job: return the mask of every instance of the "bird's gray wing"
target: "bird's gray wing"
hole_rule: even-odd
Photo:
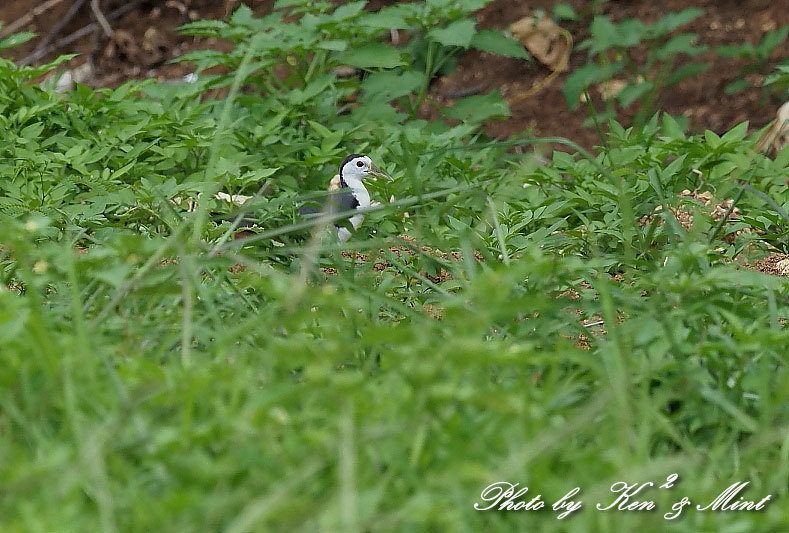
[[[310,206],[302,206],[299,210],[299,215],[313,215],[322,213],[328,211],[335,213],[345,212],[356,209],[359,205],[358,201],[351,191],[347,189],[344,189],[331,195],[323,204],[321,208]]]
[[[359,207],[359,202],[349,189],[345,188],[332,195],[332,196],[329,200],[331,207],[333,213],[338,213],[352,211]],[[344,218],[333,221],[336,228],[346,228],[350,230],[354,229],[350,221],[351,213]]]
[[[301,206],[298,211],[300,215],[304,216],[305,215],[314,215],[319,214],[324,210],[321,208],[319,208],[311,206]]]
[[[331,200],[334,205],[335,209],[339,212],[349,211],[358,208],[360,204],[357,199],[350,190],[344,189],[332,196]]]

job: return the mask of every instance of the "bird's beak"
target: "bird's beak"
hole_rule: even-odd
[[[376,167],[375,165],[371,165],[370,168],[370,174],[374,175],[375,176],[383,178],[387,180],[392,180],[392,177],[390,175]]]

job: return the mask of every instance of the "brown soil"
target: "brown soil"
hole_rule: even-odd
[[[0,35],[4,35],[10,25],[42,7],[51,6],[35,16],[22,30],[38,32],[38,38],[5,54],[15,61],[26,62],[33,58],[38,45],[47,39],[50,53],[32,63],[40,63],[66,53],[81,54],[69,64],[74,67],[91,60],[96,68],[94,73],[85,83],[94,87],[117,86],[128,79],[143,78],[172,79],[178,78],[192,71],[193,67],[186,64],[165,64],[169,60],[196,48],[217,48],[223,45],[208,39],[198,39],[179,36],[177,30],[179,26],[194,20],[224,17],[240,4],[237,0],[100,0],[101,10],[115,33],[114,40],[107,39],[95,21],[89,0],[10,0],[0,7],[0,21],[4,22]],[[91,27],[95,29],[72,43],[53,49],[58,42]],[[257,10],[269,9],[274,0],[246,0],[246,4]],[[71,7],[81,3],[73,18],[68,19]],[[65,19],[69,21],[55,33],[58,23]]]
[[[658,2],[651,0],[621,0],[603,4],[601,12],[616,20],[637,18],[645,22],[653,22],[666,13],[690,7],[705,8],[704,15],[681,30],[699,34],[699,43],[711,48],[748,42],[758,44],[765,33],[789,23],[789,3],[785,0],[665,0]],[[782,102],[768,100],[762,88],[751,88],[734,95],[726,95],[723,88],[736,79],[744,63],[707,52],[693,60],[712,64],[706,73],[687,80],[664,92],[655,107],[673,114],[688,116],[694,130],[710,129],[720,133],[748,119],[753,127],[758,128],[774,119],[777,108]],[[565,136],[588,147],[600,142],[594,130],[581,126],[588,115],[582,106],[575,112],[569,112],[561,90],[566,73],[535,95],[512,105],[512,116],[509,120],[491,125],[491,134],[505,136],[529,129],[542,136]],[[461,58],[459,69],[445,80],[439,80],[442,92],[452,92],[481,83],[486,88],[498,88],[507,100],[514,100],[550,74],[549,69],[536,62],[525,62],[472,51]],[[557,0],[496,0],[478,14],[480,27],[503,29],[513,22],[530,14],[537,8],[550,13]],[[587,32],[592,13],[587,13],[579,22],[563,24],[577,44],[589,36]],[[774,52],[768,72],[782,59],[789,57],[789,39]],[[582,66],[587,60],[586,51],[576,52],[570,56],[570,70]],[[585,0],[566,1],[581,15],[591,2]],[[754,74],[748,79],[759,84],[763,77]],[[626,115],[633,116],[637,109],[628,109]],[[602,109],[601,102],[595,101],[595,107]],[[598,95],[592,90],[593,101]]]
[[[754,265],[755,269],[765,273],[780,276],[789,276],[789,254],[773,253],[767,257],[758,261]]]
[[[92,56],[98,69],[90,84],[114,86],[129,78],[176,78],[190,71],[188,64],[166,65],[165,61],[194,48],[222,46],[215,42],[178,36],[176,28],[189,20],[223,17],[240,4],[239,0],[101,0],[102,11],[106,16],[128,4],[138,4],[128,12],[109,21],[117,36],[111,44],[98,28],[83,38],[51,52],[43,59],[50,59],[59,53],[74,52],[82,54],[73,64],[78,64]],[[548,77],[550,70],[538,62],[510,59],[472,51],[463,55],[455,72],[435,81],[431,92],[435,95],[459,94],[470,91],[499,89],[512,104],[512,118],[490,124],[489,132],[498,138],[529,129],[538,135],[567,137],[589,147],[599,142],[593,129],[581,126],[587,115],[585,109],[570,112],[560,91],[566,74],[559,76],[546,87],[526,99],[518,98]],[[634,17],[650,23],[668,12],[695,6],[706,9],[704,15],[683,29],[700,34],[700,43],[712,47],[727,44],[758,43],[765,33],[789,23],[789,3],[785,0],[614,0],[602,5],[600,12],[618,20]],[[656,106],[670,113],[690,117],[694,130],[709,129],[721,133],[745,119],[754,127],[761,127],[773,119],[779,102],[770,101],[763,89],[753,88],[728,96],[722,89],[738,77],[742,63],[709,52],[695,59],[711,63],[711,69],[664,92]],[[8,53],[13,60],[27,59],[41,41],[49,36],[52,44],[94,22],[89,0],[85,0],[76,15],[55,35],[51,32],[79,0],[10,0],[0,7],[0,19],[8,26],[41,5],[55,4],[34,18],[23,28],[40,33],[39,39]],[[477,20],[481,28],[503,28],[540,8],[550,13],[557,0],[495,0],[478,13]],[[573,23],[562,22],[577,44],[584,39],[592,16],[590,0],[567,0],[583,18]],[[258,14],[269,10],[274,0],[244,0]],[[772,65],[789,56],[788,40],[775,51]],[[570,70],[586,63],[586,51],[571,54]],[[369,5],[374,9],[393,2],[389,0],[374,0]],[[627,109],[624,120],[635,113],[636,109]],[[759,83],[761,76],[756,74],[749,79]]]

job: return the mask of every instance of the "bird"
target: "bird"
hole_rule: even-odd
[[[372,201],[369,193],[363,181],[370,176],[380,177],[391,180],[391,176],[378,168],[373,164],[371,158],[366,155],[353,153],[345,157],[339,167],[339,173],[331,179],[328,190],[333,193],[325,204],[320,208],[305,206],[299,209],[299,215],[313,215],[365,209],[380,204]],[[352,231],[339,221],[335,225],[337,238],[341,242],[345,242],[352,236]],[[350,215],[348,220],[354,232],[359,227],[364,219],[364,213]]]
[[[309,206],[302,206],[299,210],[299,214],[308,216],[344,212],[372,207],[380,204],[371,200],[369,192],[364,184],[363,180],[371,176],[381,177],[388,180],[392,179],[390,175],[376,167],[368,156],[360,154],[351,154],[346,156],[340,165],[338,174],[334,175],[329,184],[328,191],[332,193],[320,208]],[[231,195],[223,192],[219,192],[214,195],[215,199],[240,207],[254,198],[239,194]],[[340,242],[345,242],[351,237],[352,233],[341,220],[335,223],[336,234]],[[354,231],[360,226],[364,218],[364,213],[350,215],[348,220]],[[236,223],[239,228],[257,227],[256,220],[243,217]],[[211,213],[214,221],[233,220],[238,216],[218,213]],[[192,199],[186,199],[188,212],[194,210],[196,204]],[[170,200],[175,204],[179,205],[184,201],[181,197]]]

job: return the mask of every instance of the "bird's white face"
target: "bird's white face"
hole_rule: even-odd
[[[365,178],[371,175],[389,178],[387,174],[383,172],[373,165],[371,159],[367,156],[358,156],[346,162],[341,171],[343,179],[347,182],[356,180],[360,181]]]
[[[370,174],[370,169],[372,166],[372,162],[370,158],[366,156],[361,156],[348,161],[345,165],[342,170],[343,179],[356,179],[360,180],[366,177]]]

